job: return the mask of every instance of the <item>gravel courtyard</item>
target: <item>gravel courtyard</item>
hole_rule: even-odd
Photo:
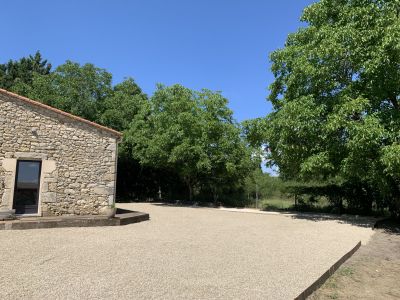
[[[0,231],[0,298],[5,299],[292,299],[308,286],[330,266],[360,241],[366,244],[374,232],[370,228],[332,220],[322,220],[277,214],[242,213],[215,209],[178,207],[139,203],[135,204],[121,204],[122,207],[150,213],[150,221],[118,227],[42,229],[21,231]]]

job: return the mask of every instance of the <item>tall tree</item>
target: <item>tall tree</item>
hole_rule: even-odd
[[[272,161],[279,166],[282,177],[305,180],[314,179],[349,183],[360,187],[359,192],[368,194],[368,198],[380,203],[390,199],[390,205],[393,210],[399,210],[400,184],[398,173],[400,162],[397,155],[400,148],[400,111],[399,107],[400,93],[400,8],[398,0],[322,0],[305,9],[301,20],[309,24],[289,36],[284,48],[271,53],[272,68],[275,78],[269,98],[273,105],[275,111],[268,116],[267,140]],[[370,208],[371,203],[367,201],[365,205]]]
[[[99,118],[99,122],[104,125],[120,131],[123,131],[129,128],[130,124],[135,118],[143,106],[147,105],[147,96],[142,91],[132,78],[128,78],[121,83],[114,86],[111,94],[103,101]]]
[[[251,161],[250,153],[240,136],[240,129],[233,119],[232,113],[227,107],[227,100],[219,94],[206,90],[196,92],[179,85],[169,87],[159,86],[153,97],[149,100],[148,107],[143,107],[140,119],[133,123],[126,136],[127,142],[132,145],[133,156],[137,158],[142,164],[154,166],[168,167],[177,171],[181,178],[187,184],[190,200],[194,194],[194,188],[204,185],[213,190],[214,200],[217,196],[219,187],[231,180],[231,184],[245,177]]]
[[[241,137],[242,127],[233,119],[233,113],[227,106],[229,101],[219,93],[215,93],[206,89],[204,89],[197,93],[198,103],[200,107],[200,120],[202,120],[202,129],[201,146],[205,154],[202,161],[203,168],[198,170],[202,177],[202,183],[212,191],[214,203],[216,203],[220,196],[226,193],[230,189],[236,189],[243,184],[245,178],[250,171],[254,169],[259,161],[252,154],[252,150]]]
[[[96,67],[92,64],[86,64],[81,66],[77,63],[67,61],[66,63],[57,67],[54,72],[47,75],[34,74],[31,85],[20,83],[13,87],[16,92],[23,91],[29,97],[37,100],[49,105],[74,114],[93,121],[99,121],[103,111],[103,102],[112,95],[112,75],[105,70]]]
[[[33,55],[29,55],[28,57],[24,57],[17,61],[10,60],[9,62],[4,64],[0,64],[0,88],[12,90],[15,84],[21,83],[29,85],[32,83],[33,78],[35,74],[45,75],[49,74],[51,69],[51,65],[48,61],[43,59],[39,51],[38,51]]]

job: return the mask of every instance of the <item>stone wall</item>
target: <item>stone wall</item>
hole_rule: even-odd
[[[16,164],[18,159],[42,160],[42,167],[39,204],[39,215],[68,215],[72,214],[85,215],[91,214],[95,215],[105,213],[105,208],[114,202],[117,152],[117,136],[105,130],[101,129],[49,110],[26,103],[11,96],[0,94],[0,207],[7,208],[12,208]]]

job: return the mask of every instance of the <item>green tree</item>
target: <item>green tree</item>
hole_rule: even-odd
[[[132,78],[128,78],[121,83],[114,86],[113,91],[107,98],[105,98],[102,104],[99,122],[104,125],[120,131],[123,131],[129,128],[130,124],[135,118],[143,106],[147,105],[147,96],[142,91]]]
[[[227,107],[228,101],[219,93],[215,93],[206,89],[197,93],[197,101],[201,109],[199,119],[200,117],[202,127],[201,146],[205,154],[202,159],[202,168],[199,168],[203,183],[210,189],[213,196],[214,203],[216,203],[220,196],[226,193],[230,189],[238,190],[239,187],[243,185],[244,180],[247,175],[260,161],[252,156],[252,148],[247,146],[244,139],[240,137],[243,129],[233,118],[233,112]]]
[[[267,128],[266,123],[266,119],[264,118],[258,118],[254,119],[246,120],[242,122],[243,134],[244,137],[251,146],[255,148],[259,148],[263,147],[263,144],[265,140],[265,132]]]
[[[34,74],[31,85],[21,82],[14,86],[13,90],[17,92],[21,91],[29,97],[49,105],[93,121],[99,121],[103,112],[103,102],[112,95],[113,90],[111,85],[112,79],[112,75],[105,70],[96,67],[92,64],[86,64],[81,66],[77,63],[67,61],[66,63],[57,67],[54,72],[47,75]]]
[[[372,199],[379,205],[383,205],[388,198],[393,211],[400,197],[398,172],[400,161],[396,159],[399,147],[400,111],[399,105],[400,95],[400,2],[396,0],[322,0],[305,8],[302,18],[308,25],[289,36],[284,48],[271,53],[272,69],[276,79],[271,86],[269,100],[273,103],[274,111],[267,118],[266,138],[270,152],[271,162],[279,166],[280,174],[287,179],[330,181],[349,184],[357,187],[360,194],[364,193],[368,195],[362,205],[367,209],[371,209]]]
[[[167,167],[176,171],[187,186],[190,200],[192,200],[196,187],[205,186],[211,190],[216,201],[221,187],[228,183],[233,184],[244,179],[251,162],[250,152],[241,138],[239,125],[233,120],[232,113],[227,107],[227,100],[217,93],[206,90],[196,92],[179,85],[169,87],[159,86],[156,92],[150,99],[147,107],[143,106],[139,117],[127,132],[127,142],[132,146],[133,156],[145,165]]]
[[[245,190],[248,197],[253,199],[257,198],[261,200],[263,199],[280,198],[284,197],[282,196],[284,188],[282,180],[278,177],[274,177],[267,173],[263,173],[260,168],[256,168],[253,172],[252,171],[246,179]]]
[[[29,85],[32,83],[33,78],[35,74],[46,75],[50,74],[51,66],[47,61],[43,59],[39,51],[37,51],[34,55],[30,55],[21,59],[17,61],[10,60],[4,64],[0,64],[0,88],[12,90],[15,84],[21,83]]]

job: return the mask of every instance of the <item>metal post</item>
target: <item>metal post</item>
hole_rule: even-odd
[[[158,197],[159,200],[162,200],[162,197],[161,186],[159,186]]]

